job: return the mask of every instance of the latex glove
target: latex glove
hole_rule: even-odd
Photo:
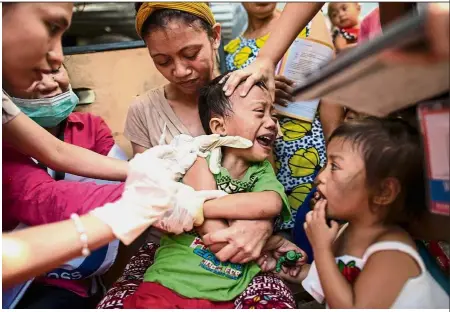
[[[223,196],[228,195],[226,192],[218,190],[195,191],[193,188],[187,185],[179,183],[177,186],[176,196],[176,202],[172,209],[168,210],[160,219],[158,222],[158,227],[168,232],[179,234],[183,232],[192,230],[194,226],[199,226],[204,222],[203,209],[204,201],[218,198]]]
[[[237,148],[249,148],[254,144],[249,140],[235,136],[225,136],[223,137],[218,134],[206,135],[202,135],[195,138],[185,134],[181,134],[174,137],[169,145],[173,148],[172,152],[165,154],[163,158],[167,163],[167,164],[176,175],[176,181],[180,180],[185,173],[193,164],[198,156],[206,157],[211,151],[214,151],[211,156],[213,161],[210,162],[213,172],[219,173],[217,169],[221,159],[220,148],[221,146],[225,146]],[[165,131],[163,131],[160,142],[164,141]]]
[[[210,135],[206,135],[200,136],[195,138],[197,144],[200,152],[199,156],[205,157],[210,153],[210,158],[209,167],[210,171],[214,174],[218,174],[220,171],[221,160],[222,156],[221,149],[222,146],[245,149],[250,148],[253,144],[250,140],[237,136],[221,136],[217,134]]]
[[[172,163],[166,159],[172,155],[176,155],[177,151],[173,146],[165,145],[154,147],[141,154],[137,154],[129,163],[129,171],[122,196],[118,201],[93,210],[91,213],[110,226],[115,236],[127,245],[129,244],[158,219],[163,216],[165,212],[173,208],[176,203],[176,191],[178,186],[184,184],[173,181],[178,175],[179,168],[172,167]],[[186,156],[192,158],[188,161],[194,162],[197,156],[196,154]]]

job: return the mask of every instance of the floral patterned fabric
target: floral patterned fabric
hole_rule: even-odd
[[[294,228],[294,221],[296,217],[297,211],[311,190],[313,182],[320,169],[326,162],[326,150],[322,127],[317,113],[313,123],[310,123],[285,117],[279,119],[283,137],[278,139],[275,144],[275,151],[277,170],[277,178],[283,185],[288,196],[291,207],[292,217],[290,221],[282,223],[281,220],[277,220],[275,230],[282,230]],[[224,48],[226,55],[225,59],[226,61],[227,70],[234,70],[244,68],[254,61],[259,51],[268,39],[269,34],[256,39],[248,39],[241,36],[229,42]],[[310,32],[310,24],[299,34],[299,37],[308,37]]]
[[[235,301],[235,309],[295,309],[296,305],[295,300],[291,291],[279,277],[272,273],[261,273],[253,279],[247,288]]]
[[[237,69],[244,68],[249,65],[254,61],[260,50],[267,40],[270,34],[267,34],[263,36],[255,39],[248,39],[242,36],[242,35],[230,41],[224,48],[226,56],[225,58],[227,70],[233,70]],[[305,38],[309,36],[310,24],[300,33],[298,37]]]

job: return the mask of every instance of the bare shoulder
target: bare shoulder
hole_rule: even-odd
[[[420,264],[417,261],[415,257],[406,250],[387,249],[385,250],[382,249],[368,254],[367,264],[372,264],[376,263],[380,266],[391,266],[395,268],[396,274],[401,275],[406,279],[418,276],[421,272]],[[415,243],[408,233],[404,230],[400,228],[389,228],[377,238],[375,243],[390,242],[395,242],[402,243],[412,248],[417,251],[417,248]]]
[[[399,227],[391,227],[393,228],[389,228],[379,236],[378,237],[375,242],[377,243],[380,242],[384,242],[391,241],[403,243],[415,249],[416,249],[416,245],[414,241],[410,235],[403,229]]]

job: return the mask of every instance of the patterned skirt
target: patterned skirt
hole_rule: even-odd
[[[239,296],[235,300],[235,309],[293,309],[296,307],[295,300],[291,291],[280,278],[271,273],[261,273],[253,279],[246,290]],[[112,286],[97,306],[98,309],[122,309],[124,299],[134,294],[138,287],[142,282],[146,271],[153,263],[156,250],[159,246],[153,243],[145,243],[139,250],[136,255],[131,258],[122,275]]]

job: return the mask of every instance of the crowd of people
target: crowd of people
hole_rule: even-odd
[[[291,285],[300,285],[318,302],[330,308],[449,308],[449,256],[442,238],[417,237],[417,221],[428,219],[423,172],[424,160],[419,128],[402,112],[381,119],[321,100],[312,123],[276,114],[273,103],[286,106],[293,100],[294,80],[275,74],[275,67],[296,38],[313,39],[335,47],[336,55],[380,34],[384,28],[415,7],[386,2],[361,20],[358,3],[330,3],[327,10],[333,29],[328,29],[321,9],[324,3],[288,3],[281,13],[274,3],[242,3],[248,15],[248,29],[224,46],[227,73],[218,73],[217,55],[221,44],[221,27],[206,3],[180,2],[136,2],[136,31],[145,43],[154,65],[168,83],[137,96],[130,105],[123,134],[132,144],[133,158],[129,161],[114,141],[110,128],[100,116],[73,111],[79,100],[71,88],[69,75],[64,66],[61,39],[72,18],[73,3],[4,3],[2,7],[2,35],[3,222],[2,279],[4,308],[297,308]],[[428,52],[391,51],[387,56],[396,62],[432,62],[449,59],[449,4],[434,3],[427,6],[426,34],[431,48]],[[141,244],[117,280],[103,292],[102,276],[117,260],[119,241],[128,246],[134,241]],[[297,254],[295,262],[278,267],[289,250]]]

